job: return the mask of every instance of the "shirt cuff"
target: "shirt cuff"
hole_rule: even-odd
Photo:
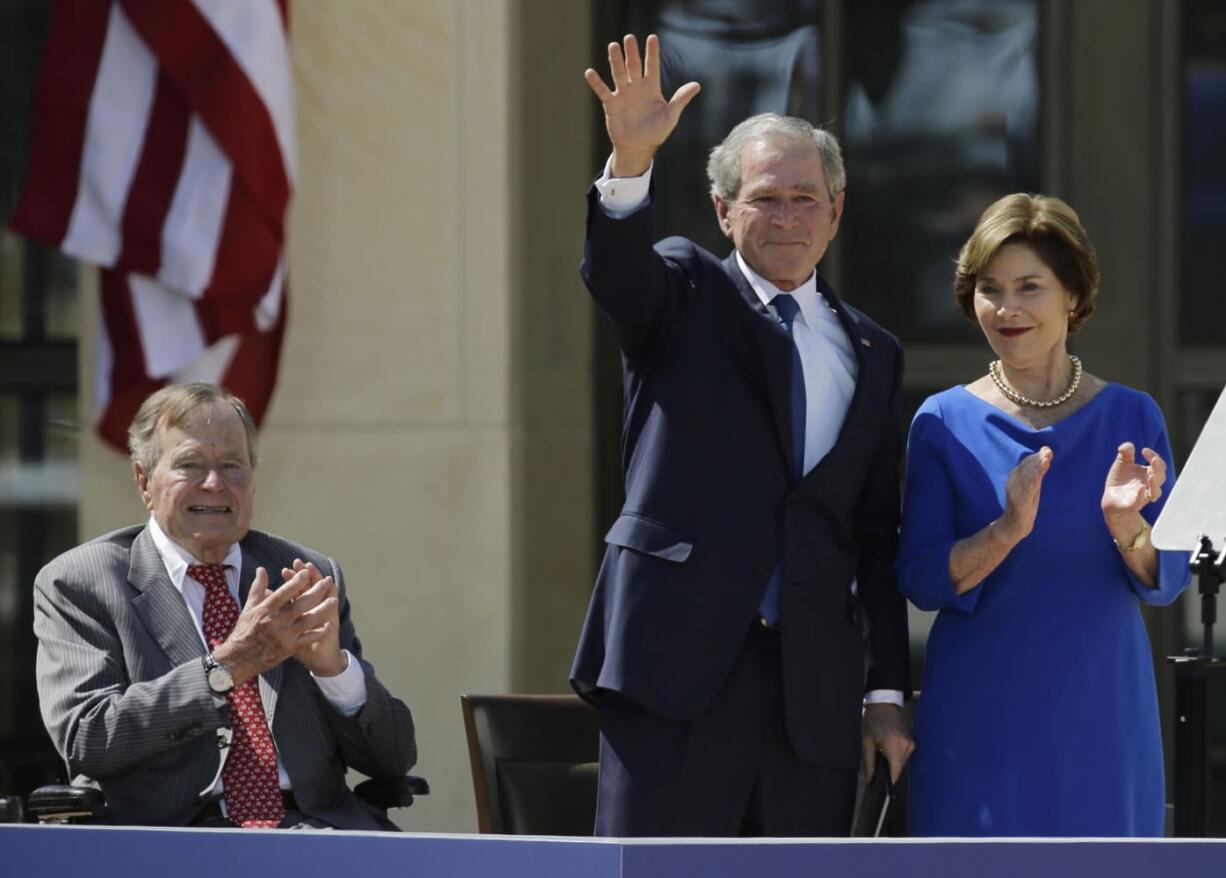
[[[354,661],[348,650],[342,650],[347,662],[346,669],[334,677],[322,677],[311,674],[321,692],[333,707],[344,716],[353,716],[365,705],[367,695],[365,679],[360,663]]]
[[[654,161],[642,175],[635,177],[612,177],[610,156],[601,175],[597,180],[595,185],[600,194],[600,205],[607,215],[615,219],[622,219],[642,208],[647,202],[650,189],[650,182]]]
[[[865,705],[882,703],[893,704],[900,707],[904,706],[904,693],[900,690],[886,690],[878,689],[867,692],[863,700]]]

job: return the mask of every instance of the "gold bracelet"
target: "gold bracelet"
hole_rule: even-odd
[[[1147,521],[1143,519],[1142,524],[1142,528],[1130,544],[1126,545],[1121,544],[1118,540],[1113,540],[1118,550],[1122,553],[1130,553],[1142,548],[1148,543],[1148,535],[1150,527]]]

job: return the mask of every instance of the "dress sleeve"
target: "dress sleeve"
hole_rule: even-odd
[[[947,609],[970,613],[974,611],[982,586],[978,586],[959,596],[949,573],[950,553],[957,539],[955,508],[957,499],[947,465],[946,449],[948,440],[948,431],[938,406],[930,397],[917,412],[908,437],[906,474],[900,544],[896,570],[900,590],[918,608],[929,611]]]
[[[1142,602],[1155,605],[1169,605],[1184,591],[1191,579],[1190,564],[1191,556],[1190,552],[1158,550],[1159,565],[1156,587],[1148,585],[1139,580],[1121,559],[1121,564],[1132,588]],[[1176,481],[1176,470],[1162,412],[1152,398],[1145,396],[1146,408],[1144,445],[1156,451],[1167,464],[1167,479],[1160,498],[1143,509],[1142,514],[1152,527],[1161,513]]]

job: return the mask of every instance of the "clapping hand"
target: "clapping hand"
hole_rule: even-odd
[[[1137,512],[1160,497],[1166,478],[1166,463],[1153,449],[1143,448],[1141,453],[1148,466],[1136,461],[1135,446],[1129,441],[1118,446],[1117,454],[1107,475],[1101,505],[1104,515],[1109,520]]]
[[[1030,534],[1037,514],[1043,478],[1050,467],[1054,455],[1051,448],[1044,446],[1037,451],[1027,456],[1010,472],[1005,485],[1006,508],[1000,523],[1014,544]]]
[[[614,90],[610,90],[597,72],[590,68],[585,71],[585,79],[603,105],[608,133],[613,147],[612,174],[617,177],[639,176],[649,168],[656,149],[667,139],[676,125],[682,111],[700,90],[698,82],[684,83],[667,102],[662,95],[660,83],[659,42],[655,34],[647,37],[645,59],[641,59],[636,38],[628,34],[624,39],[624,49],[615,41],[608,46],[610,72]]]
[[[337,587],[331,576],[324,577],[313,563],[294,559],[293,568],[282,568],[282,579],[288,583],[301,574],[307,576],[312,590],[319,590],[320,602],[309,614],[310,625],[293,656],[315,674],[322,677],[335,676],[346,669],[346,660],[339,646],[339,597]]]
[[[320,676],[331,676],[344,670],[344,658],[339,649],[338,599],[335,585],[330,577],[322,577],[314,566],[295,561],[293,570],[282,570],[284,583],[275,590],[269,588],[269,577],[265,568],[259,567],[235,626],[225,641],[213,650],[214,657],[229,670],[237,686],[291,657],[297,658]]]

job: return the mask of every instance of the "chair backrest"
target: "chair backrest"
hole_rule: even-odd
[[[470,756],[480,833],[591,836],[595,819],[599,735],[598,712],[575,695],[461,695],[461,702]]]

